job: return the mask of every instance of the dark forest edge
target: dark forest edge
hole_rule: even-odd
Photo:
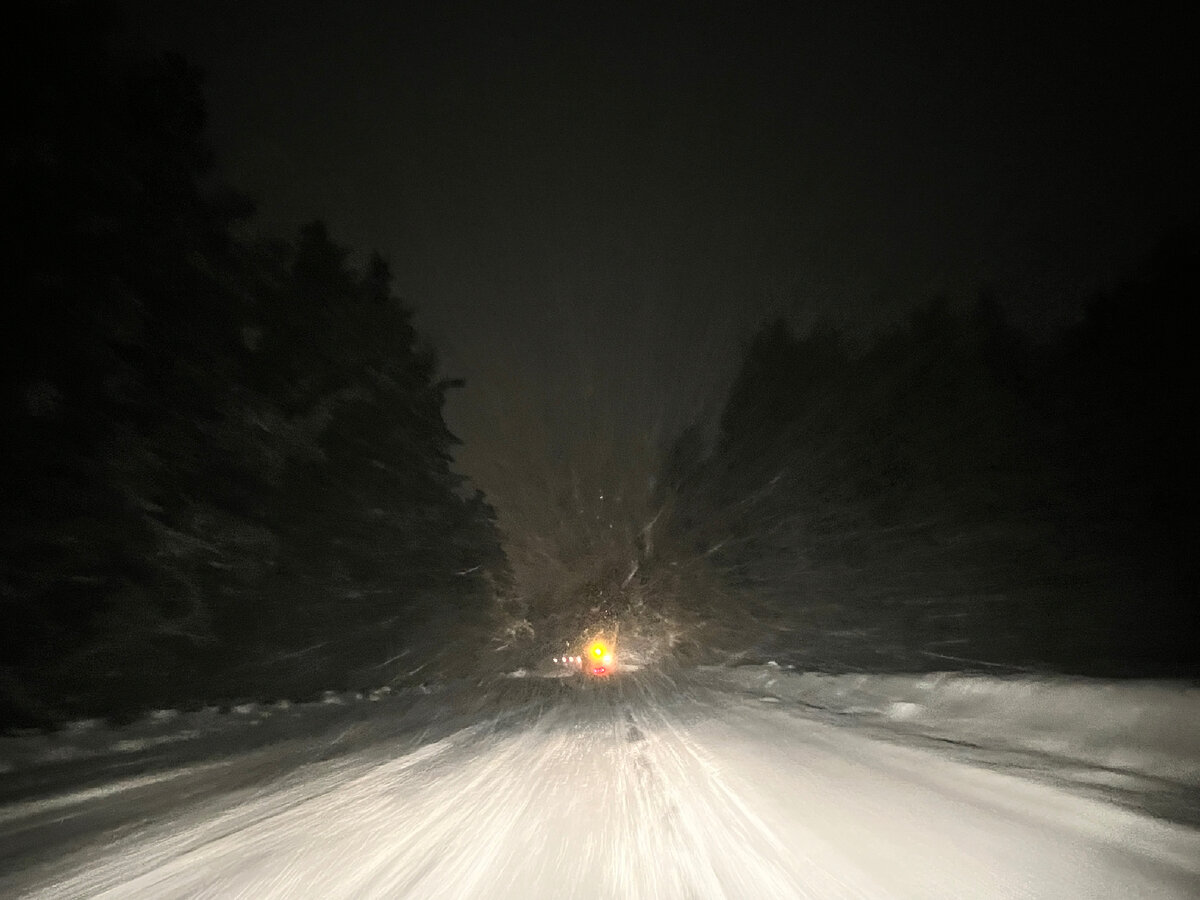
[[[765,324],[748,348],[712,441],[698,425],[679,437],[664,462],[660,483],[659,562],[679,569],[705,569],[741,602],[742,614],[731,622],[720,599],[701,617],[714,641],[761,659],[778,653],[815,669],[884,671],[968,668],[998,672],[1023,670],[1111,676],[1200,676],[1197,646],[1200,521],[1200,376],[1193,323],[1199,287],[1195,233],[1175,228],[1138,272],[1113,289],[1092,297],[1083,321],[1048,342],[1033,344],[1007,322],[997,298],[984,294],[970,310],[937,298],[917,308],[908,324],[854,353],[836,330],[822,326],[797,335],[783,318]]]
[[[39,73],[16,99],[21,127],[5,158],[10,210],[22,211],[6,248],[12,289],[3,339],[5,441],[0,569],[5,637],[0,665],[0,726],[48,725],[81,715],[132,716],[147,708],[254,699],[298,699],[469,668],[498,626],[496,598],[511,580],[488,500],[453,473],[442,407],[448,389],[378,255],[359,268],[316,221],[293,241],[259,242],[239,236],[253,204],[218,183],[206,141],[199,74],[182,59],[142,47],[99,3],[53,3],[37,7],[19,37]],[[980,667],[1125,675],[1200,675],[1197,653],[1197,377],[1191,320],[1197,289],[1195,234],[1178,232],[1127,282],[1093,299],[1084,322],[1045,345],[1029,344],[986,295],[969,311],[935,300],[917,309],[908,325],[855,352],[833,328],[796,334],[783,319],[767,323],[748,348],[711,443],[700,426],[679,437],[657,476],[656,516],[578,603],[556,591],[536,630],[574,635],[602,594],[620,615],[691,660],[784,656],[816,669],[883,671]]]
[[[7,266],[12,287],[3,335],[5,463],[0,558],[5,649],[0,664],[0,726],[48,725],[82,715],[130,716],[149,708],[259,698],[305,699],[323,691],[391,684],[411,670],[451,673],[486,643],[496,589],[509,577],[491,506],[451,468],[452,436],[443,419],[444,394],[458,383],[438,380],[436,355],[414,332],[409,308],[392,292],[389,268],[377,254],[359,269],[316,221],[291,242],[264,243],[238,236],[237,225],[252,215],[252,203],[215,182],[198,72],[179,57],[144,48],[101,3],[40,4],[22,29],[26,58],[38,61],[38,76],[23,79],[16,134],[4,162],[12,225]]]

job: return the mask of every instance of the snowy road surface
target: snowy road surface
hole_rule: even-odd
[[[490,716],[424,743],[380,743],[214,795],[195,788],[228,763],[208,763],[60,802],[0,807],[0,839],[14,848],[23,834],[51,835],[110,803],[142,803],[142,821],[108,833],[99,824],[49,864],[23,865],[21,854],[7,853],[0,894],[31,897],[182,898],[672,898],[1193,898],[1200,897],[1200,832],[1110,804],[824,721],[798,706],[650,677],[627,676],[608,683],[549,689],[509,716]]]

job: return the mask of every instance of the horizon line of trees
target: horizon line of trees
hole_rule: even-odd
[[[4,167],[11,229],[6,256],[11,288],[2,336],[4,466],[0,470],[0,586],[4,637],[0,671],[0,726],[51,724],[68,716],[133,713],[153,706],[204,703],[250,696],[299,698],[327,688],[379,685],[428,661],[471,658],[452,648],[486,642],[497,589],[510,577],[491,505],[450,467],[454,438],[442,417],[446,392],[462,383],[439,379],[436,355],[414,332],[411,310],[394,294],[388,265],[377,253],[357,269],[319,221],[306,225],[294,241],[256,242],[235,236],[235,226],[253,213],[249,200],[215,183],[198,71],[179,57],[141,47],[101,3],[59,3],[39,7],[22,30],[27,58],[38,62],[37,77],[27,77]]]
[[[715,441],[706,442],[699,424],[679,436],[662,464],[660,501],[667,512],[660,527],[670,544],[660,557],[715,572],[725,591],[704,613],[713,622],[740,606],[742,627],[729,639],[761,654],[790,651],[800,663],[836,669],[921,669],[974,666],[987,670],[1044,669],[1090,674],[1198,676],[1200,501],[1200,370],[1192,325],[1200,283],[1194,234],[1174,230],[1135,276],[1090,300],[1084,321],[1042,344],[1032,343],[1006,321],[996,297],[981,295],[973,309],[956,309],[940,298],[917,307],[907,324],[853,354],[837,330],[823,325],[798,335],[782,317],[765,323],[750,344],[721,414]]]

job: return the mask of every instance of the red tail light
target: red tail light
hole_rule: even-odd
[[[602,666],[592,668],[592,673],[596,675],[601,675],[607,672],[606,668]]]

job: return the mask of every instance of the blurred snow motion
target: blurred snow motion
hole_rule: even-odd
[[[259,734],[286,721],[324,723],[342,750],[289,768],[282,740],[227,761],[232,770],[258,765],[269,774],[238,790],[184,788],[215,781],[213,763],[5,807],[0,818],[0,846],[40,826],[49,834],[108,804],[137,809],[156,786],[191,798],[125,829],[110,830],[40,867],[6,856],[0,892],[7,896],[147,898],[576,897],[922,897],[1195,897],[1200,891],[1200,833],[1185,823],[1199,784],[1195,688],[1131,683],[1009,680],[950,674],[923,677],[821,676],[769,666],[648,671],[604,681],[528,677],[496,681],[488,704],[469,710],[468,688],[447,686],[429,694],[287,708],[259,707],[230,721],[260,720]],[[1169,786],[1178,802],[1174,819],[1146,815],[1135,798]],[[192,713],[138,725],[164,734],[196,728]],[[1093,778],[1085,791],[1070,775],[1086,769],[1115,779]],[[405,711],[408,702],[426,704],[424,719]],[[62,736],[63,745],[98,730],[82,729]]]

